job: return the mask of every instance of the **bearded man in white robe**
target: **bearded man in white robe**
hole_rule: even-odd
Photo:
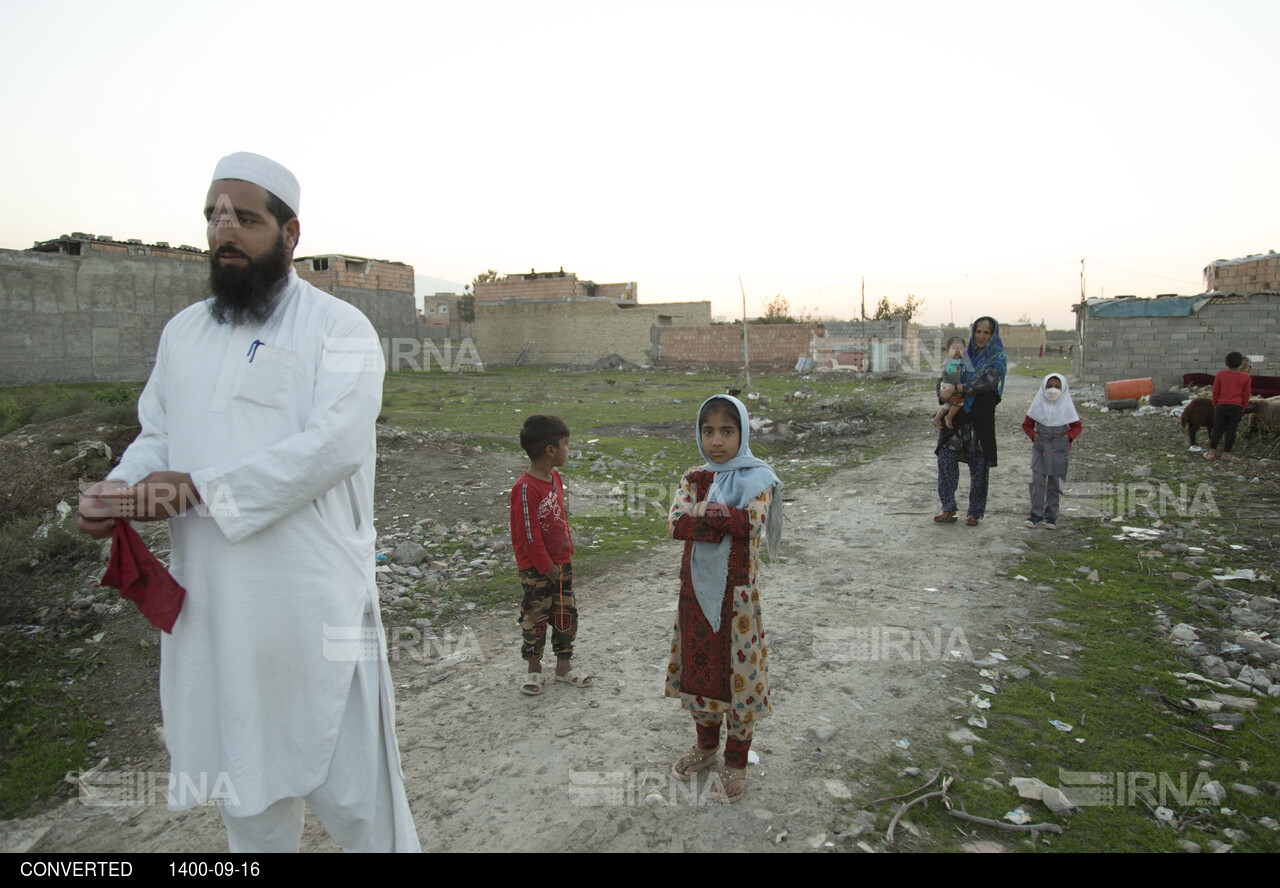
[[[300,234],[298,182],[286,168],[260,155],[238,152],[219,161],[205,203],[213,296],[178,313],[162,332],[155,366],[137,407],[142,430],[110,475],[81,494],[80,529],[96,539],[111,535],[116,519],[170,520],[172,574],[188,593],[171,635],[162,633],[160,680],[166,744],[171,758],[169,807],[176,811],[210,800],[220,804],[232,852],[297,851],[302,833],[304,798],[338,844],[351,851],[419,851],[418,840],[406,799],[394,730],[394,705],[374,570],[373,492],[376,424],[384,366],[375,330],[359,309],[298,279],[291,260]]]

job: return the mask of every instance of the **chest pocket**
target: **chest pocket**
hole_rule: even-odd
[[[283,349],[259,344],[254,350],[253,359],[245,364],[235,396],[239,399],[270,408],[283,408],[288,404],[293,388],[293,370],[296,353]]]

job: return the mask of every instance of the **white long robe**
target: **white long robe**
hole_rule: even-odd
[[[354,646],[380,659],[382,719],[393,780],[401,774],[394,734],[394,710],[374,573],[373,492],[376,418],[380,409],[383,366],[375,330],[359,310],[297,278],[291,270],[285,296],[266,324],[237,326],[215,323],[202,302],[174,316],[162,334],[155,367],[138,404],[142,431],[110,476],[132,483],[156,469],[190,473],[206,505],[171,521],[173,575],[188,591],[172,635],[161,635],[161,701],[172,772],[170,807],[177,811],[219,796],[232,816],[252,816],[281,798],[305,796],[325,781],[355,666]],[[370,608],[377,631],[377,649],[344,641]]]

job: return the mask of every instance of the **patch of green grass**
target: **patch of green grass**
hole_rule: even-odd
[[[726,390],[731,380],[726,374],[681,372],[666,370],[622,371],[569,371],[546,368],[500,368],[478,373],[401,373],[389,375],[384,385],[383,412],[391,424],[408,429],[439,429],[486,433],[515,441],[523,418],[533,413],[552,413],[565,420],[577,441],[595,428],[626,424],[686,423],[692,433],[697,407],[707,397]],[[791,374],[753,375],[751,391],[770,398],[769,414],[782,421],[807,413],[805,404],[786,405],[783,396],[798,390],[810,395],[809,402],[835,397],[863,395],[869,405],[895,384],[888,380],[835,376],[803,379]],[[754,414],[757,404],[747,401]]]
[[[92,757],[91,743],[100,735],[101,726],[78,711],[70,692],[72,682],[96,669],[99,663],[83,644],[74,631],[55,645],[41,644],[21,630],[5,635],[0,645],[0,820],[19,816],[63,787],[63,776],[69,771],[80,771]]]
[[[1010,372],[1020,375],[1038,378],[1042,378],[1051,373],[1059,373],[1065,376],[1070,376],[1074,371],[1074,358],[1045,355],[1045,357],[1019,358],[1010,359]]]
[[[28,424],[45,422],[81,413],[88,413],[98,422],[130,425],[136,422],[136,402],[142,388],[140,384],[119,383],[103,384],[86,384],[42,385],[0,388],[0,437]]]
[[[1036,847],[1071,852],[1177,851],[1176,840],[1187,837],[1205,846],[1211,837],[1232,844],[1220,831],[1227,827],[1242,829],[1249,837],[1237,850],[1280,851],[1280,835],[1255,823],[1260,816],[1275,816],[1275,801],[1231,792],[1227,805],[1238,813],[1226,814],[1202,790],[1206,782],[1260,784],[1280,781],[1280,717],[1264,698],[1233,732],[1212,731],[1212,716],[1178,711],[1159,698],[1208,697],[1213,688],[1181,685],[1172,673],[1195,670],[1175,657],[1175,649],[1155,628],[1152,615],[1159,608],[1175,623],[1188,620],[1204,626],[1206,615],[1183,595],[1186,586],[1158,573],[1134,569],[1134,544],[1110,539],[1110,527],[1098,525],[1087,547],[1062,559],[1047,551],[1029,557],[1016,569],[1032,585],[1051,584],[1066,629],[1036,628],[1043,638],[1069,645],[1069,661],[1041,651],[1058,645],[1040,640],[1024,663],[1039,674],[1000,685],[997,694],[980,693],[993,703],[972,760],[948,750],[942,771],[956,779],[949,797],[970,814],[1001,822],[1005,813],[1021,806],[1038,822],[1058,823],[1067,829],[1062,836],[1045,833]],[[1061,772],[1104,774],[1115,804],[1086,806],[1068,820],[1054,816],[1041,802],[1023,799],[1008,785],[1011,777],[1034,777],[1068,792],[1080,781]],[[1026,850],[1025,836],[959,822],[935,802],[929,809],[912,808],[907,818],[928,833],[922,841],[897,833],[914,851],[951,848],[957,825]],[[1159,804],[1198,824],[1183,834],[1157,824],[1151,811]],[[878,782],[879,796],[905,792],[923,782],[920,777],[899,777],[892,767],[893,776]],[[1073,570],[1080,562],[1099,572],[1100,582],[1092,585]],[[1068,734],[1049,724],[1051,718],[1073,725]],[[1215,763],[1211,772],[1203,774],[1196,764],[1203,759]],[[983,778],[994,778],[1003,788],[988,788]],[[902,802],[896,800],[885,809],[890,817]],[[973,675],[973,690],[988,679]]]
[[[1026,835],[960,822],[934,801],[927,810],[913,807],[906,817],[925,832],[920,839],[898,829],[900,850],[955,850],[958,828],[1021,850],[1090,851],[1176,851],[1178,839],[1189,838],[1207,850],[1211,838],[1245,851],[1280,851],[1280,835],[1257,822],[1262,816],[1276,817],[1276,802],[1268,794],[1280,781],[1280,701],[1239,691],[1225,692],[1257,703],[1230,732],[1212,728],[1217,718],[1169,704],[1190,697],[1207,699],[1220,689],[1173,675],[1201,671],[1195,660],[1181,659],[1158,622],[1224,629],[1232,627],[1192,591],[1196,579],[1173,579],[1175,571],[1207,578],[1212,567],[1247,568],[1274,576],[1269,528],[1241,524],[1240,513],[1261,484],[1239,480],[1229,473],[1208,473],[1201,459],[1188,459],[1165,418],[1145,417],[1092,426],[1099,451],[1125,454],[1108,463],[1118,490],[1146,485],[1173,493],[1162,506],[1158,494],[1134,506],[1133,494],[1096,504],[1111,514],[1123,502],[1130,513],[1122,522],[1073,518],[1070,536],[1032,536],[1026,544],[1031,553],[1010,570],[1020,591],[1044,587],[1062,625],[1035,623],[1029,652],[1014,644],[1002,651],[1034,674],[1025,679],[996,682],[975,673],[961,682],[992,702],[971,759],[948,744],[927,752],[955,782],[949,798],[968,813],[996,821],[1020,805],[1037,821],[1064,825],[1065,835],[1044,834],[1032,845]],[[1059,772],[1106,774],[1113,805],[1089,804],[1067,820],[1051,814],[1041,802],[1021,799],[1009,785],[1010,777],[1035,777],[1070,794],[1074,779]],[[850,779],[871,779],[869,799],[911,791],[925,778],[903,776],[893,761],[861,770]],[[1184,554],[1159,548],[1169,540],[1205,549],[1208,564],[1186,563]],[[1162,530],[1159,540],[1115,539],[1124,525]],[[1173,810],[1184,829],[1158,826],[1151,809],[1158,804]],[[1210,779],[1227,788],[1226,813],[1202,791]],[[1273,593],[1259,584],[1242,583],[1232,590],[1243,596]],[[882,828],[903,800],[876,805]],[[1262,788],[1259,799],[1230,789],[1235,782]],[[1248,838],[1235,842],[1222,831],[1239,828]],[[1099,573],[1095,584],[1077,570],[1083,566]],[[1053,718],[1073,726],[1068,734],[1049,724]],[[994,683],[997,694],[978,691],[982,682]],[[956,727],[977,710],[963,709]],[[1209,772],[1200,771],[1201,760],[1213,763]]]
[[[73,525],[61,522],[44,525],[35,517],[11,520],[0,528],[0,581],[8,585],[31,582],[35,576],[48,579],[51,572],[65,571],[83,559],[96,557],[99,547],[94,541],[76,532]]]

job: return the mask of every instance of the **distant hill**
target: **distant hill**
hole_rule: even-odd
[[[465,284],[450,281],[420,274],[415,274],[415,294],[420,300],[423,295],[445,292],[460,294],[464,292]]]

